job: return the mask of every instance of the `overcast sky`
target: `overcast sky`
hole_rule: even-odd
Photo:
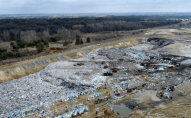
[[[0,14],[28,14],[49,13],[77,13],[103,13],[124,12],[191,12],[191,0],[0,0]]]

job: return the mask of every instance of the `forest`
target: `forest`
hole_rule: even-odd
[[[20,19],[1,19],[0,22],[0,42],[4,42],[9,41],[21,39],[22,41],[31,42],[31,41],[41,39],[39,38],[49,39],[52,37],[58,37],[63,40],[69,40],[73,39],[77,36],[75,35],[79,35],[82,33],[92,33],[106,31],[125,31],[141,29],[162,26],[179,23],[182,20],[169,20],[169,18],[165,16],[110,16],[106,17],[90,17],[68,18],[42,18]]]
[[[85,42],[90,42],[90,40],[95,41],[101,41],[118,37],[122,37],[124,34],[118,33],[114,31],[127,31],[140,29],[151,28],[155,27],[168,25],[180,23],[181,20],[174,19],[164,16],[109,16],[105,17],[90,17],[68,18],[30,18],[26,19],[22,18],[18,19],[0,19],[0,42],[10,42],[11,50],[8,50],[5,48],[0,47],[0,60],[4,60],[8,58],[13,58],[23,56],[27,56],[29,53],[28,49],[24,51],[21,49],[30,47],[32,48],[36,48],[37,51],[32,54],[40,53],[48,47],[50,42],[56,42],[60,40],[64,41],[62,46],[66,46],[74,41],[77,46],[83,44],[82,35],[86,33],[98,33],[95,35],[90,37],[86,37],[87,41]],[[133,35],[142,32],[142,30],[131,33]],[[110,32],[109,33],[103,33],[105,32]]]

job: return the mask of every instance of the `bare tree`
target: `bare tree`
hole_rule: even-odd
[[[14,36],[15,39],[19,39],[20,37],[20,31],[18,30],[13,30]]]
[[[28,31],[24,31],[26,32],[22,31],[20,34],[21,38],[21,40],[28,42],[35,40],[37,40],[37,36],[36,31],[32,30]]]
[[[49,39],[50,37],[49,30],[48,29],[42,32],[42,37],[46,39]]]
[[[0,43],[4,41],[2,40],[0,36]]]
[[[84,31],[84,25],[73,25],[72,28],[74,30],[78,30],[82,32]]]
[[[8,30],[4,30],[6,31],[3,31],[3,40],[5,41],[9,41],[10,39],[10,35]]]
[[[61,39],[62,40],[66,40],[64,41],[68,40],[69,36],[70,35],[68,30],[67,29],[63,27],[64,28],[58,29],[57,33],[58,35]]]
[[[19,30],[9,30],[10,36],[11,41],[12,40],[19,39],[20,38],[20,34]]]

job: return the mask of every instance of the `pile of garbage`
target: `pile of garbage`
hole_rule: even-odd
[[[82,95],[86,94],[87,92],[91,92],[100,87],[105,83],[107,77],[102,76],[103,69],[99,68],[99,69],[94,70],[99,65],[95,64],[88,65],[92,68],[83,68],[87,65],[80,66],[74,66],[78,62],[57,62],[51,64],[43,70],[37,73],[15,80],[0,84],[0,90],[1,88],[0,95],[0,116],[15,115],[15,117],[24,116],[25,110],[32,110],[36,109],[39,116],[45,115],[49,113],[44,111],[42,115],[41,111],[34,105],[52,104],[60,102],[68,101],[72,101]]]
[[[54,118],[67,118],[76,117],[77,116],[85,113],[88,112],[88,106],[81,104],[77,105],[73,105],[72,110],[73,111],[70,111],[57,117]]]
[[[69,101],[73,101],[79,98],[79,96],[87,94],[89,92],[94,92],[89,96],[88,100],[96,98],[95,105],[108,100],[108,99],[113,98],[112,103],[116,103],[124,96],[131,92],[137,93],[141,93],[142,97],[139,101],[143,101],[152,98],[161,97],[159,98],[169,99],[176,96],[176,86],[189,82],[190,75],[191,73],[189,69],[181,67],[182,66],[177,64],[184,58],[170,58],[164,55],[159,54],[159,52],[149,50],[154,47],[152,46],[143,50],[138,47],[121,49],[119,48],[107,48],[90,51],[83,51],[87,56],[84,58],[78,59],[74,59],[67,61],[61,61],[66,57],[61,56],[55,58],[60,62],[51,63],[51,60],[44,60],[40,62],[35,62],[25,66],[16,68],[16,70],[21,71],[34,66],[46,64],[50,64],[44,69],[37,73],[26,76],[19,79],[0,84],[0,117],[25,117],[25,115],[42,117],[47,115],[54,116],[55,113],[51,113],[49,105]],[[74,117],[80,114],[82,114],[88,111],[88,106],[81,104],[72,107],[73,110],[57,117],[58,118],[65,118]],[[107,89],[106,83],[113,87],[111,87],[115,95],[111,97],[107,96],[101,97],[102,92],[96,94],[95,90],[105,85],[105,89]],[[172,64],[177,66],[177,70],[173,70],[167,71],[170,64]],[[6,73],[9,74],[15,69],[4,72],[0,72],[0,76]],[[163,43],[160,47],[169,44]],[[190,62],[190,60],[185,62],[186,63]],[[153,99],[157,101],[159,99]]]

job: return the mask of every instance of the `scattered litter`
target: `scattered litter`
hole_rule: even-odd
[[[0,76],[2,76],[6,74],[8,74],[8,75],[16,71],[19,72],[20,72],[27,69],[28,68],[41,65],[49,64],[52,62],[49,60],[41,60],[43,61],[39,61],[31,63],[30,64],[15,68],[11,70],[10,69],[5,71],[1,71],[0,74]]]
[[[91,51],[87,50],[83,52],[85,53],[84,54],[86,55]]]
[[[66,113],[56,117],[54,118],[69,118],[77,116],[86,112],[88,112],[88,106],[81,104],[77,105],[73,105],[72,109],[73,110]]]
[[[170,98],[170,96],[171,96],[169,92],[166,92],[162,95],[165,97]]]
[[[161,66],[156,70],[164,70],[168,68],[165,66]]]
[[[138,53],[138,56],[144,56],[144,54],[140,53]]]
[[[64,58],[64,56],[60,56],[55,58],[57,59],[55,60],[62,61]]]

